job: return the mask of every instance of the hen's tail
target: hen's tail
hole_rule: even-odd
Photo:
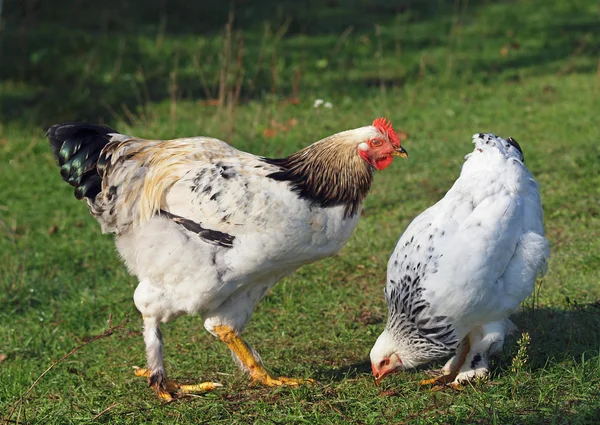
[[[46,135],[50,142],[51,149],[61,168],[61,175],[66,182],[75,187],[75,196],[78,200],[84,197],[92,199],[101,191],[101,184],[102,178],[97,167],[100,154],[105,145],[110,141],[109,133],[119,133],[109,127],[76,122],[67,122],[60,124],[54,125],[48,129]]]

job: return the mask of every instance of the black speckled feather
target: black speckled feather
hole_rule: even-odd
[[[165,217],[174,221],[190,231],[198,234],[200,238],[210,243],[226,248],[232,248],[235,237],[226,233],[214,230],[204,228],[200,224],[188,219],[184,218],[163,210],[161,210],[160,214]]]
[[[458,341],[451,325],[445,316],[438,316],[432,317],[427,314],[429,304],[422,296],[423,289],[420,285],[420,276],[413,279],[407,273],[400,282],[394,282],[386,287],[386,297],[389,315],[387,327],[399,333],[403,332],[402,328],[413,330],[422,338],[428,340],[451,353],[456,348]]]

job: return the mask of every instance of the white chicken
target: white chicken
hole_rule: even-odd
[[[545,273],[549,256],[549,246],[544,234],[542,205],[537,183],[525,165],[521,146],[514,140],[481,133],[473,136],[475,150],[466,157],[460,176],[444,198],[414,219],[399,240],[389,260],[385,293],[388,310],[387,325],[370,352],[373,374],[377,383],[388,374],[454,355],[442,369],[438,377],[423,381],[422,384],[450,384],[455,387],[476,377],[486,377],[489,372],[488,357],[502,349],[505,336],[514,326],[508,317],[533,290],[538,273]]]
[[[241,367],[249,372],[253,380],[271,386],[300,384],[302,379],[274,378],[265,369],[257,352],[239,337],[258,303],[275,283],[301,266],[337,253],[344,245],[357,225],[363,201],[370,189],[375,169],[382,170],[392,163],[394,155],[408,156],[388,120],[379,117],[371,125],[335,134],[283,159],[270,159],[239,151],[222,141],[204,136],[171,140],[145,140],[121,134],[107,127],[80,123],[65,123],[51,127],[47,134],[65,180],[74,186],[77,199],[86,198],[90,211],[106,233],[115,233],[118,250],[131,273],[140,280],[134,295],[135,306],[143,315],[147,368],[136,368],[136,375],[145,377],[160,398],[167,400],[185,392],[212,390],[219,384],[208,382],[197,385],[180,385],[167,379],[163,363],[163,342],[159,326],[184,314],[201,314],[207,330],[227,344]]]

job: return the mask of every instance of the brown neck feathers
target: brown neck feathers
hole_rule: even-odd
[[[374,168],[358,156],[356,144],[350,143],[344,143],[333,138],[329,138],[307,147],[285,158],[275,159],[264,158],[265,162],[280,167],[281,171],[273,172],[267,176],[280,181],[289,181],[293,189],[301,198],[309,200],[312,206],[318,206],[324,208],[344,205],[344,218],[350,218],[357,214],[364,199],[368,193],[372,184]]]

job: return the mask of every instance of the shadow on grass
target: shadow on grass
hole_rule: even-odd
[[[323,382],[332,381],[339,382],[348,379],[363,377],[367,375],[371,376],[371,364],[367,357],[364,361],[355,363],[345,366],[318,370],[316,376],[317,381],[325,381]]]
[[[572,359],[575,363],[579,363],[590,356],[598,356],[600,352],[600,300],[594,303],[582,304],[570,304],[569,309],[563,310],[556,308],[529,308],[515,315],[511,318],[518,327],[517,332],[507,341],[510,347],[505,347],[505,353],[512,351],[516,352],[516,341],[519,337],[521,332],[528,332],[531,338],[531,343],[529,349],[530,364],[533,371],[545,367],[549,361],[561,362]]]

